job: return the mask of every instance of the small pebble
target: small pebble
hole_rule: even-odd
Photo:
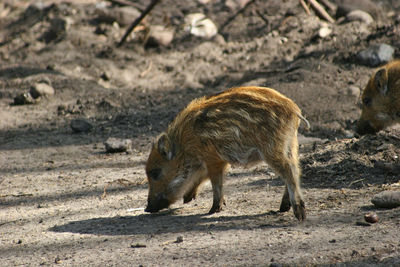
[[[48,84],[44,83],[37,83],[33,85],[32,85],[30,89],[30,93],[32,97],[36,99],[37,98],[43,96],[50,96],[54,95],[54,88]]]
[[[373,212],[371,212],[364,215],[364,217],[365,221],[369,223],[375,223],[379,221],[379,218],[377,214]]]
[[[93,127],[93,125],[88,121],[85,119],[82,118],[78,119],[72,120],[70,125],[73,131],[77,133],[82,133],[89,132]]]
[[[366,65],[371,67],[375,67],[381,64],[387,63],[389,61],[393,59],[393,55],[395,51],[395,50],[392,46],[385,44],[379,44],[377,45],[373,45],[366,49],[361,51],[357,54],[357,59],[361,64]]]
[[[364,11],[358,10],[354,10],[347,14],[346,19],[346,21],[359,21],[364,23],[368,25],[374,22],[374,20],[370,14]]]
[[[173,41],[174,37],[174,30],[172,29],[167,28],[161,25],[155,25],[150,28],[150,31],[149,36],[147,41],[147,45],[154,46],[167,46]]]
[[[106,150],[107,153],[111,153],[124,152],[131,150],[132,142],[130,139],[122,139],[112,138],[108,138],[104,143]]]
[[[175,242],[176,243],[182,243],[183,241],[183,236],[178,236]]]

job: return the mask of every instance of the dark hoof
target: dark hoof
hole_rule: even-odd
[[[293,211],[296,218],[300,221],[304,221],[306,218],[305,206],[303,201],[301,201],[300,205],[293,206]]]
[[[281,203],[279,211],[281,212],[285,212],[289,211],[291,206],[290,201],[284,202],[283,200],[282,203]]]
[[[216,213],[222,211],[222,206],[216,207],[213,206],[210,210],[209,213],[210,214]]]

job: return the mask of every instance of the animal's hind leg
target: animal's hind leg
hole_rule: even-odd
[[[278,147],[284,149],[275,149],[273,156],[269,161],[268,164],[281,176],[285,183],[285,191],[282,200],[280,210],[285,211],[289,210],[291,205],[293,207],[293,211],[297,219],[301,221],[306,219],[305,206],[301,192],[300,185],[300,170],[298,160],[298,147],[297,138],[295,134],[293,138],[286,147],[283,146]],[[269,158],[266,154],[265,157],[267,159]]]
[[[221,211],[222,209],[223,204],[225,204],[223,188],[223,185],[226,168],[227,168],[228,164],[224,162],[219,162],[221,163],[217,163],[211,164],[207,166],[208,170],[208,173],[212,184],[213,194],[213,203],[212,207],[209,212],[210,214]]]

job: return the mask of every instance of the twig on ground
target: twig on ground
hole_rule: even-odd
[[[265,17],[260,11],[256,9],[256,14],[264,21],[268,28],[269,22],[270,21],[266,18]]]
[[[320,0],[321,4],[325,6],[328,10],[335,12],[337,10],[337,6],[329,1],[330,0]]]
[[[120,41],[117,45],[117,47],[119,47],[124,43],[126,39],[133,30],[143,19],[154,7],[160,0],[152,0],[151,2],[141,14],[129,27]]]
[[[226,20],[226,22],[221,26],[219,30],[220,32],[235,19],[238,15],[242,13],[252,4],[256,2],[256,0],[251,0],[248,2],[240,9],[234,14]]]
[[[363,178],[358,180],[353,181],[350,183],[349,183],[348,187],[350,187],[354,184],[360,182],[361,182],[366,179]]]
[[[299,0],[299,1],[303,8],[309,16],[310,14],[311,16],[311,13],[308,6],[304,1],[305,0]]]
[[[147,75],[150,71],[152,67],[152,61],[150,61],[148,68],[139,74],[140,79],[141,78]]]
[[[316,0],[308,0],[308,1],[313,9],[316,11],[317,15],[331,23],[334,23],[335,21],[326,11]]]

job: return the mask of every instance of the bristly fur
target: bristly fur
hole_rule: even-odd
[[[375,133],[395,123],[400,123],[400,59],[389,63],[379,68],[371,77],[361,95],[362,109],[362,113],[357,125],[357,132],[360,134]]]
[[[280,210],[287,210],[292,206],[296,216],[300,221],[306,217],[299,182],[300,171],[298,161],[298,153],[297,132],[301,119],[309,126],[308,121],[302,116],[299,107],[291,100],[273,89],[261,87],[237,87],[214,95],[193,100],[185,109],[181,111],[167,129],[165,133],[161,134],[150,154],[145,170],[150,173],[153,168],[162,168],[162,179],[156,181],[149,177],[149,193],[148,204],[151,210],[157,210],[156,199],[160,199],[160,195],[168,199],[169,203],[174,203],[183,193],[185,203],[196,197],[198,186],[204,181],[210,178],[213,188],[213,205],[210,212],[216,212],[221,210],[223,202],[223,179],[228,164],[251,165],[260,161],[265,161],[282,177],[286,184],[286,189]],[[187,179],[182,179],[183,174],[188,175]],[[164,155],[174,155],[171,159]]]

